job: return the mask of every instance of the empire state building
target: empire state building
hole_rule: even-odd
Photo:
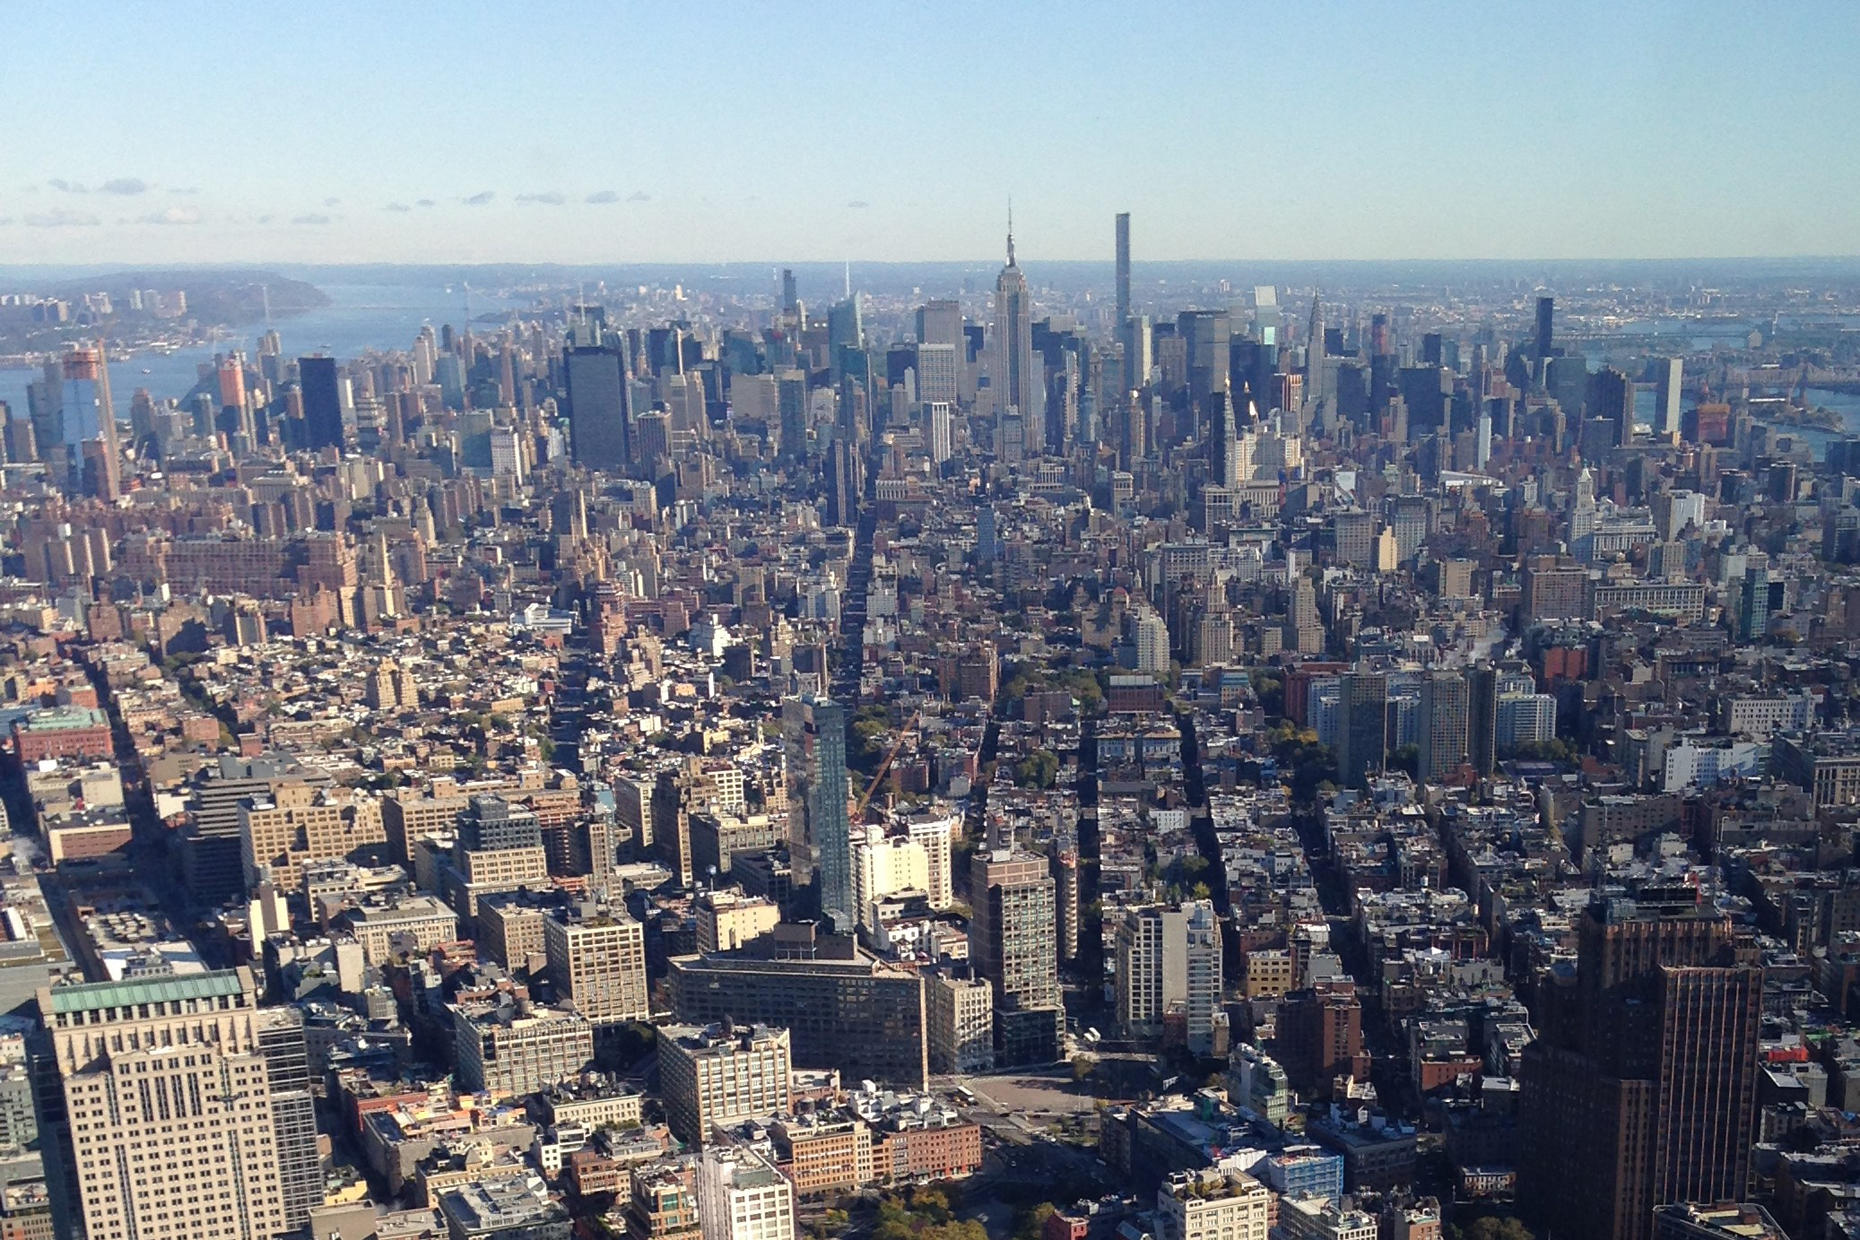
[[[997,390],[996,408],[1003,411],[1011,408],[1030,423],[1035,424],[1042,405],[1041,375],[1034,367],[1031,331],[1031,301],[1026,280],[1016,263],[1010,222],[1007,238],[1007,263],[998,277],[996,286],[994,332],[996,363],[992,381]]]

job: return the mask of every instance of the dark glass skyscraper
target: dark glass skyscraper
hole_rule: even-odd
[[[1341,676],[1338,727],[1338,752],[1339,780],[1345,787],[1360,788],[1366,786],[1369,773],[1381,770],[1387,755],[1387,725],[1388,703],[1387,677],[1381,673],[1349,672]]]
[[[1228,387],[1231,327],[1228,312],[1215,310],[1190,310],[1178,315],[1177,331],[1186,343],[1188,384],[1191,401],[1196,409],[1206,413],[1211,411],[1210,394],[1216,391],[1226,391]]]
[[[631,465],[631,439],[624,345],[618,337],[605,345],[568,348],[564,357],[571,430],[571,456],[576,463],[591,470],[623,472]]]
[[[345,439],[336,359],[328,357],[306,357],[299,359],[299,373],[304,415],[306,446],[313,450],[329,446],[341,447]]]
[[[1589,378],[1590,392],[1587,404],[1587,411],[1591,417],[1606,419],[1614,425],[1614,444],[1623,445],[1633,442],[1635,390],[1633,381],[1623,372],[1613,367],[1606,367]]]
[[[1554,298],[1549,296],[1538,297],[1536,305],[1536,327],[1535,336],[1536,356],[1541,359],[1547,359],[1553,355],[1553,338]]]
[[[1700,905],[1698,889],[1688,884],[1655,885],[1650,881],[1632,895],[1599,893],[1580,924],[1577,973],[1554,979],[1538,1007],[1539,1038],[1523,1052],[1519,1200],[1548,1234],[1606,1240],[1647,1240],[1655,1206],[1674,1202],[1742,1200],[1747,1191],[1754,1126],[1762,969],[1736,964],[1733,927],[1727,915]]]
[[[1468,755],[1475,772],[1482,776],[1492,774],[1496,764],[1497,670],[1487,665],[1468,669],[1465,673],[1468,687]]]

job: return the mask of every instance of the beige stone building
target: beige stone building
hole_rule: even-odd
[[[385,850],[386,836],[379,803],[374,797],[292,781],[278,784],[269,797],[252,799],[240,807],[240,831],[245,879],[248,890],[256,886],[260,869],[268,870],[276,890],[294,893],[302,888],[304,865],[309,861],[344,859],[364,861]]]
[[[294,1230],[281,1173],[281,1136],[274,1115],[270,1066],[262,1042],[267,1026],[249,969],[200,974],[142,976],[119,981],[40,989],[40,1017],[49,1035],[66,1116],[49,1133],[47,1160],[67,1154],[73,1201],[88,1240],[254,1240]]]
[[[782,1114],[792,1111],[790,1038],[787,1030],[757,1025],[739,1028],[674,1026],[661,1028],[658,1041],[663,1099],[669,1126],[681,1139],[700,1145],[725,1128],[746,1120]]]
[[[591,903],[553,911],[544,923],[544,943],[550,977],[584,1017],[597,1027],[650,1019],[644,944],[644,927],[623,908],[611,908]]]

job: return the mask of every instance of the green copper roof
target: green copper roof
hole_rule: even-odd
[[[243,993],[244,985],[238,972],[229,970],[199,974],[142,976],[115,981],[54,987],[51,991],[53,1011],[60,1014],[116,1008],[138,1004],[235,996]]]

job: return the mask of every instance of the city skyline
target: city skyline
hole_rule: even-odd
[[[0,263],[263,261],[552,262],[979,259],[997,251],[1007,197],[1016,199],[1023,262],[1108,256],[1104,216],[1131,211],[1136,260],[1723,257],[1860,253],[1860,220],[1837,207],[1860,193],[1860,162],[1777,117],[1848,114],[1860,101],[1860,85],[1842,66],[1859,30],[1851,8],[1808,4],[1760,14],[1722,5],[1560,10],[1556,23],[1501,25],[1468,5],[1415,15],[1346,5],[1317,13],[1189,8],[1173,22],[1126,27],[1110,7],[1059,13],[1042,5],[930,23],[881,12],[800,28],[753,10],[710,19],[666,11],[471,13],[428,26],[341,5],[306,17],[202,7],[203,22],[127,10],[107,24],[55,12],[16,18],[12,51],[19,63],[47,63],[81,45],[98,81],[129,81],[169,50],[231,71],[153,77],[130,124],[110,92],[24,91],[0,193]],[[1787,172],[1788,193],[1740,193],[1741,151]],[[1787,78],[1709,69],[1735,60],[1789,62]]]
[[[1860,106],[1860,7],[1824,4],[1303,5],[577,6],[235,9],[181,4],[22,14],[8,25],[13,97],[0,206],[0,1240],[1114,1240],[1860,1240],[1860,212],[1860,169],[1835,120]]]

